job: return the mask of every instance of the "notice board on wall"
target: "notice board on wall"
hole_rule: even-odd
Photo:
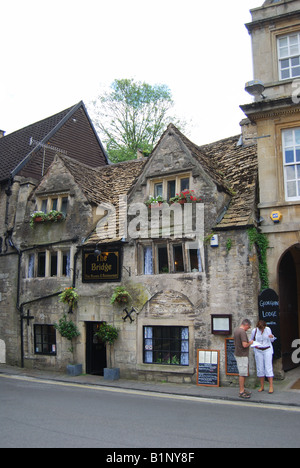
[[[212,350],[198,349],[197,352],[197,386],[210,386],[219,387],[219,383],[220,367],[220,351],[216,350]]]

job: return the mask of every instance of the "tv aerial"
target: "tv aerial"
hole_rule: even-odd
[[[35,145],[36,145],[36,149],[44,148],[43,149],[43,155],[42,168],[41,175],[44,176],[45,168],[45,155],[46,149],[54,151],[61,154],[67,155],[67,151],[61,149],[54,146],[52,146],[48,144],[44,144],[43,142],[35,140],[33,137],[30,137],[29,144],[30,146]]]

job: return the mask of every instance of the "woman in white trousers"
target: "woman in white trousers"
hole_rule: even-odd
[[[274,377],[273,368],[273,355],[274,353],[272,343],[276,340],[271,330],[262,319],[257,324],[256,328],[252,332],[251,339],[258,343],[258,344],[254,349],[257,371],[257,375],[260,379],[261,386],[258,392],[264,392],[264,387],[265,377],[267,377],[269,381],[269,392],[270,394],[274,393],[273,382]]]

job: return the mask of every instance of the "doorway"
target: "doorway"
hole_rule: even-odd
[[[97,332],[102,322],[86,322],[86,370],[87,374],[90,374],[103,376],[104,370],[107,366],[106,345],[96,336],[96,332]]]
[[[289,249],[283,256],[279,265],[279,285],[280,307],[280,320],[281,336],[282,358],[283,370],[287,371],[297,367],[297,364],[292,361],[292,355],[295,349],[291,347],[294,340],[299,339],[300,333],[300,320],[299,316],[300,298],[300,244],[297,244]]]

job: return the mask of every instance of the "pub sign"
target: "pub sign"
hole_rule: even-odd
[[[102,251],[99,255],[95,255],[95,251],[83,251],[83,282],[96,282],[119,281],[120,279],[120,274],[121,270],[120,263],[120,249]]]

